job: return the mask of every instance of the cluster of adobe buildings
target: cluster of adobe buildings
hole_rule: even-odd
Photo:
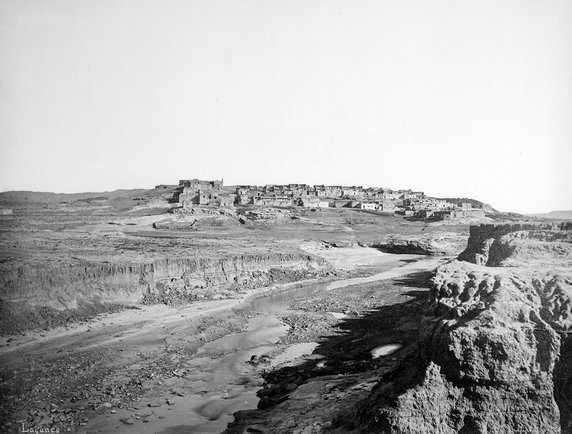
[[[174,196],[186,211],[197,207],[229,207],[242,205],[287,207],[298,206],[309,208],[352,208],[399,215],[430,220],[444,220],[457,217],[484,217],[484,208],[474,208],[470,203],[455,204],[447,201],[426,196],[423,192],[408,190],[393,190],[385,188],[354,186],[339,186],[296,184],[277,185],[273,184],[261,186],[253,185],[240,185],[233,188],[224,187],[223,180],[207,181],[193,179],[189,180],[180,180]]]

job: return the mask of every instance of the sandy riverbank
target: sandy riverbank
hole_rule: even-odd
[[[256,393],[262,383],[260,372],[268,366],[246,363],[253,356],[268,355],[269,365],[276,366],[281,359],[290,360],[312,349],[313,345],[295,346],[316,339],[316,331],[334,330],[339,319],[330,312],[321,313],[310,321],[315,325],[293,339],[291,331],[298,328],[296,320],[286,322],[282,317],[295,314],[285,302],[273,312],[253,310],[253,300],[264,294],[274,294],[310,285],[309,281],[244,292],[235,299],[204,302],[178,308],[157,305],[131,309],[97,318],[89,323],[19,336],[10,342],[0,342],[0,361],[6,375],[10,370],[22,383],[35,383],[34,393],[17,397],[11,419],[14,429],[24,420],[30,427],[57,426],[62,431],[101,432],[177,432],[177,426],[196,432],[220,432],[232,418],[234,411],[255,407],[258,400]],[[344,249],[328,249],[326,256],[343,269],[368,271],[372,276],[325,282],[311,282],[318,291],[337,291],[349,285],[366,284],[433,268],[444,258],[423,258],[411,255],[387,255],[371,249],[355,247]],[[349,311],[360,311],[365,307],[356,301]]]

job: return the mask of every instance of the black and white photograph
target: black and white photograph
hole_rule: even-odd
[[[572,0],[0,0],[0,433],[169,434],[572,434]]]

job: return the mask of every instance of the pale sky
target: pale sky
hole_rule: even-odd
[[[0,189],[69,192],[114,190],[120,188],[147,188],[185,178],[221,179],[227,184],[303,183],[378,186],[422,190],[432,196],[474,197],[504,211],[531,212],[572,209],[572,0],[414,0],[410,1],[268,0],[0,0]]]

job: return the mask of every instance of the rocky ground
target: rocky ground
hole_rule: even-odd
[[[72,326],[66,335],[61,336],[62,330],[54,330],[47,336],[32,337],[33,341],[11,352],[3,351],[0,355],[2,366],[2,416],[4,432],[17,432],[22,423],[29,427],[48,427],[70,432],[78,431],[97,415],[113,415],[127,412],[129,416],[116,419],[124,424],[148,421],[156,407],[173,405],[185,393],[175,388],[154,393],[167,379],[185,376],[185,361],[193,357],[200,346],[227,334],[239,332],[245,326],[249,313],[245,310],[236,310],[233,315],[201,316],[200,322],[193,318],[198,311],[178,311],[171,308],[157,312],[152,309],[137,317],[110,315],[107,320],[98,319],[84,326]],[[141,403],[142,398],[151,391],[153,402]],[[176,322],[163,320],[166,315],[177,315]],[[135,329],[145,327],[144,336]],[[184,324],[184,340],[182,336],[181,324]]]
[[[236,350],[231,344],[217,343],[229,336],[238,335],[248,329],[254,320],[266,317],[253,304],[238,300],[219,300],[177,308],[170,306],[149,306],[109,315],[84,324],[11,338],[0,351],[3,429],[14,433],[22,427],[49,427],[71,432],[125,432],[130,428],[138,432],[149,432],[177,417],[176,411],[195,412],[222,423],[214,433],[223,430],[233,411],[241,409],[233,406],[233,385],[206,382],[205,371],[197,370],[196,362],[206,353],[211,365]],[[314,364],[294,369],[303,377],[356,369],[360,372],[371,362],[368,351],[388,340],[405,345],[409,338],[401,331],[388,332],[382,341],[375,332],[378,321],[388,321],[389,317],[379,318],[373,314],[380,306],[389,306],[418,297],[419,281],[426,285],[429,275],[425,273],[412,279],[368,283],[357,286],[328,289],[326,281],[308,294],[296,292],[282,313],[278,313],[278,339],[259,355],[256,349],[246,351],[241,364],[247,368],[240,381],[241,391],[250,390],[250,407],[256,406],[255,391],[260,388],[261,404],[274,402],[276,393],[293,387],[293,379],[270,369],[280,358],[284,350],[304,343],[323,342],[312,359]],[[372,272],[363,269],[341,271],[346,279],[362,279]],[[338,344],[352,349],[339,360],[336,355]],[[280,377],[279,386],[264,387],[261,375],[273,383]],[[201,397],[211,405],[206,411],[200,408]],[[359,326],[347,336],[347,324]],[[416,263],[393,260],[408,267]],[[283,360],[296,360],[302,353]],[[434,267],[437,262],[431,261],[426,267]],[[392,322],[401,314],[391,315]],[[360,335],[360,344],[353,342]]]
[[[353,405],[366,398],[384,373],[393,371],[412,351],[419,334],[419,326],[422,319],[422,312],[431,288],[432,272],[420,272],[399,279],[375,283],[321,293],[307,299],[294,301],[293,306],[303,310],[304,314],[286,318],[293,326],[284,339],[291,342],[319,339],[320,343],[313,353],[321,357],[271,371],[264,375],[265,385],[257,394],[261,399],[258,405],[259,410],[243,411],[235,414],[235,420],[225,432],[231,433],[254,432],[272,433],[277,432],[329,432],[341,421],[336,421],[336,415],[342,415]],[[395,344],[397,350],[384,357],[371,357],[374,349]],[[343,314],[334,316],[329,312],[339,312]]]
[[[285,368],[267,375],[258,410],[239,412],[226,432],[307,433],[345,432],[366,433],[376,432],[391,433],[544,433],[571,432],[572,399],[569,331],[571,323],[572,290],[571,223],[516,223],[473,227],[467,247],[458,259],[440,266],[435,274],[411,276],[400,284],[421,287],[407,294],[418,298],[389,306],[380,305],[381,317],[371,314],[346,320],[350,326],[347,335],[328,338],[314,352],[326,356],[325,360],[307,362],[303,367]],[[379,345],[397,344],[397,351],[374,358],[369,350],[377,337]],[[320,307],[322,303],[308,300],[312,306]]]
[[[468,226],[460,224],[437,225],[352,210],[244,209],[212,215],[181,215],[170,212],[173,206],[164,192],[140,191],[134,193],[115,192],[107,196],[57,196],[55,200],[9,204],[15,213],[0,220],[0,426],[7,432],[21,431],[23,427],[53,427],[72,432],[168,432],[174,419],[187,428],[193,424],[205,432],[221,432],[237,410],[256,407],[260,387],[261,406],[268,407],[298,394],[309,380],[323,382],[324,389],[306,391],[319,413],[321,399],[362,399],[374,384],[373,370],[390,368],[409,352],[417,334],[419,307],[429,290],[427,274],[395,280],[422,256],[458,254],[467,240]],[[324,288],[288,302],[282,310],[268,315],[243,302],[245,298],[272,288],[293,286],[307,279],[329,282],[375,274],[379,267],[402,267],[402,271],[354,286],[349,292],[340,287]],[[393,355],[372,359],[370,350],[386,344],[402,345]],[[294,368],[280,368],[281,362],[295,360],[316,348],[316,354]],[[381,252],[399,253],[401,260],[391,264],[379,262]],[[218,374],[222,370],[233,375],[232,380]],[[236,336],[245,340],[233,347]],[[259,344],[249,347],[253,335]]]
[[[15,333],[36,327],[48,328],[90,318],[106,310],[112,311],[140,303],[144,296],[149,303],[169,301],[188,302],[216,297],[230,297],[241,287],[263,286],[277,282],[298,280],[312,273],[328,272],[327,267],[302,254],[313,251],[299,247],[310,242],[319,248],[337,246],[371,246],[383,252],[436,255],[459,253],[469,232],[466,225],[437,225],[352,209],[311,210],[299,208],[275,209],[248,207],[199,213],[180,213],[162,192],[146,191],[136,191],[133,197],[117,195],[72,198],[60,197],[58,202],[6,203],[14,209],[14,214],[0,218],[0,334]],[[234,220],[233,224],[216,224],[219,219]],[[239,223],[243,216],[248,224]]]

